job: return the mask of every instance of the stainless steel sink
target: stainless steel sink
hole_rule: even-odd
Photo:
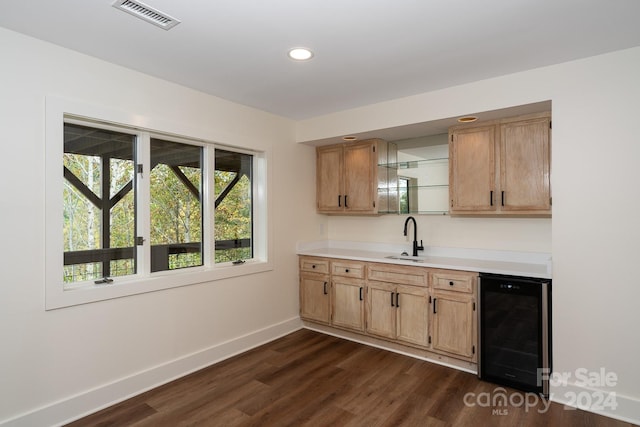
[[[401,260],[410,261],[418,263],[422,263],[426,261],[425,257],[416,256],[402,255],[392,255],[384,257],[388,259]]]

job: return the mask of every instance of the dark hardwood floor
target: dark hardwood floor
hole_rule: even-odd
[[[547,411],[541,401],[529,408],[519,404],[526,395],[510,389],[506,390],[507,399],[516,405],[487,407],[478,396],[495,396],[497,385],[480,381],[474,375],[308,330],[302,330],[135,397],[72,423],[68,426],[367,426],[632,426],[630,424],[583,411],[566,409],[561,405],[551,402]]]

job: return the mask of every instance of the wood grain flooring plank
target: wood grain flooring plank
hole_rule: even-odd
[[[338,407],[338,414],[330,414],[326,408],[335,408],[332,403],[336,395],[340,395],[349,385],[339,379],[339,375],[345,371],[337,370],[338,376],[331,375],[324,378],[318,378],[308,382],[294,393],[284,395],[271,405],[263,408],[252,416],[252,422],[247,425],[254,426],[296,426],[317,424],[320,419],[327,425],[328,419],[332,419],[341,425],[348,420],[352,419],[356,416]]]
[[[96,427],[103,427],[128,425],[139,420],[145,419],[157,413],[155,410],[145,403],[137,403],[132,405],[130,401],[128,401],[118,404],[69,424],[66,426],[75,427],[83,427],[87,426]]]
[[[429,408],[433,405],[434,400],[415,393],[409,393],[395,410],[389,412],[384,420],[384,425],[397,426],[422,426],[428,420],[429,425],[447,425],[444,421],[428,416]]]

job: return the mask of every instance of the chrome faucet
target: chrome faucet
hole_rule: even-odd
[[[424,247],[421,239],[420,244],[421,245],[418,245],[417,240],[417,224],[415,218],[411,216],[409,216],[406,220],[404,224],[404,236],[407,236],[407,231],[409,220],[413,221],[414,230],[413,243],[413,251],[412,255],[414,256],[418,256],[418,250],[424,250]]]

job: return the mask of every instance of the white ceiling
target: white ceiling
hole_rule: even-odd
[[[0,2],[0,25],[7,28],[229,100],[294,119],[303,119],[432,90],[640,45],[640,0],[246,0],[146,0],[145,3],[182,21],[177,27],[166,31],[112,7],[113,0],[16,0]],[[307,63],[294,63],[285,56],[288,48],[303,45],[314,50],[316,56]]]

